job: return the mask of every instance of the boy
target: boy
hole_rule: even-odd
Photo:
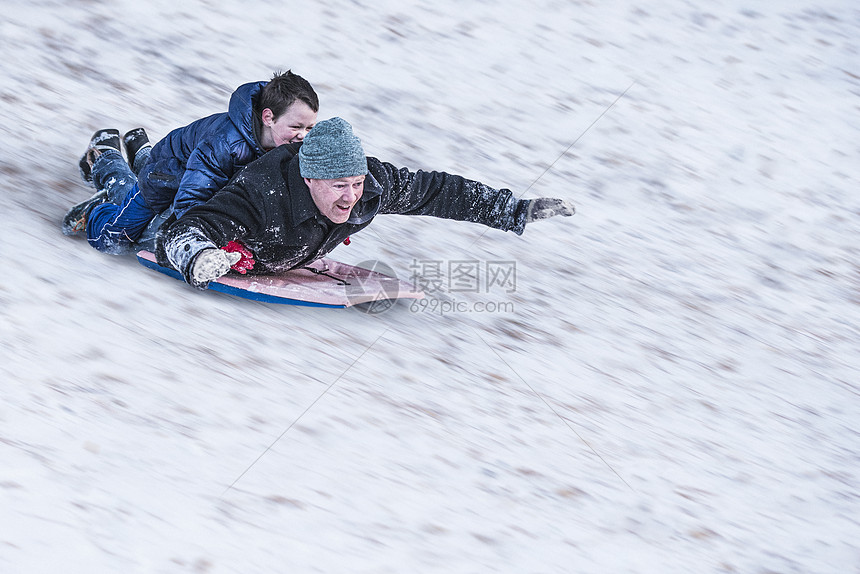
[[[88,242],[98,250],[114,254],[122,254],[151,245],[158,227],[171,211],[179,218],[191,207],[204,202],[227,183],[239,169],[281,144],[300,142],[315,124],[319,105],[317,94],[306,80],[290,71],[275,76],[268,82],[255,82],[240,86],[231,96],[228,111],[203,118],[171,132],[153,147],[142,128],[130,131],[122,139],[128,158],[128,164],[122,157],[118,130],[98,130],[79,164],[82,176],[96,187],[98,193],[68,211],[63,222],[63,233],[70,235],[85,229]]]

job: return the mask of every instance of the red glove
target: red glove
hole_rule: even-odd
[[[240,254],[241,256],[238,262],[232,265],[231,269],[237,271],[241,274],[246,274],[248,270],[253,269],[255,262],[252,252],[239,242],[235,241],[230,241],[226,246],[221,249],[231,253],[235,252]]]

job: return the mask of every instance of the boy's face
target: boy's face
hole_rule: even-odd
[[[296,100],[280,116],[275,117],[270,109],[266,108],[262,113],[263,129],[262,142],[263,148],[270,149],[288,143],[301,142],[316,122],[317,114],[304,101]]]

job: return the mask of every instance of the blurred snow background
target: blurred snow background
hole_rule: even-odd
[[[0,26],[0,165],[3,272],[0,286],[2,404],[0,414],[0,572],[860,572],[860,262],[857,245],[860,228],[860,11],[854,2],[621,2],[488,0],[480,2],[269,2],[45,0],[6,4]],[[532,196],[564,196],[579,205],[576,217],[534,225],[521,238],[463,223],[386,216],[332,255],[350,263],[379,258],[406,278],[417,263],[516,261],[516,291],[493,288],[433,295],[456,313],[399,305],[381,315],[266,305],[193,290],[124,258],[106,256],[59,232],[59,220],[68,207],[92,193],[78,179],[76,163],[94,129],[145,127],[154,140],[196,118],[223,110],[234,87],[288,68],[312,81],[321,98],[320,118],[341,115],[354,125],[368,153],[399,165],[453,172]]]

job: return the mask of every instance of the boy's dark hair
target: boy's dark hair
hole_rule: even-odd
[[[262,89],[256,105],[255,115],[258,119],[265,108],[270,108],[276,118],[285,112],[287,108],[297,100],[304,102],[316,113],[319,109],[319,101],[316,93],[309,82],[300,76],[288,71],[284,73],[278,72],[272,78]]]

